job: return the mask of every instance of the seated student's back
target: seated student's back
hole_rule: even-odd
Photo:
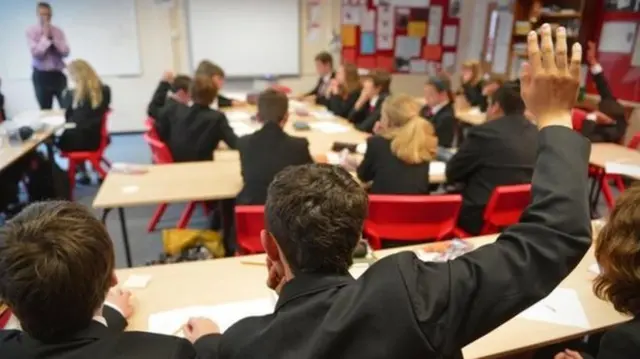
[[[154,92],[152,99],[148,106],[148,115],[154,119],[154,127],[158,135],[162,141],[166,141],[169,137],[170,124],[163,123],[163,121],[170,121],[174,117],[174,113],[179,104],[187,105],[191,100],[189,92],[191,85],[191,77],[184,75],[179,75],[174,77],[170,72],[164,74],[163,78]]]
[[[437,142],[432,125],[419,115],[420,106],[412,97],[405,95],[391,95],[383,104],[381,114],[381,120],[376,130],[377,134],[367,139],[367,147],[364,157],[357,170],[358,177],[364,182],[372,181],[371,193],[382,194],[429,194],[429,174],[430,162],[434,157],[437,150]]]
[[[225,114],[209,107],[216,97],[217,90],[210,77],[202,75],[197,75],[193,82],[191,90],[192,106],[178,104],[170,119],[162,121],[163,125],[167,125],[169,129],[168,145],[175,162],[204,161],[213,159],[213,152],[217,147],[220,141],[224,141],[232,149],[236,148],[237,137],[230,126]]]
[[[128,302],[129,296],[117,290],[108,293],[118,280],[114,272],[115,260],[112,241],[101,223],[87,208],[73,202],[41,202],[29,206],[0,229],[0,295],[18,319],[23,330],[0,330],[0,358],[23,359],[68,359],[83,358],[124,359],[137,358],[194,359],[196,355],[194,348],[185,339],[140,332],[125,332],[126,320],[124,316],[131,314],[131,307]],[[103,306],[106,298],[115,300],[111,307]]]
[[[288,99],[283,93],[273,90],[267,90],[258,97],[258,120],[263,123],[263,127],[254,133],[240,138],[238,142],[244,186],[236,200],[236,204],[264,204],[266,200],[267,189],[276,174],[286,167],[292,165],[299,165],[313,162],[309,149],[309,142],[304,138],[293,137],[284,132],[283,127],[288,119]]]

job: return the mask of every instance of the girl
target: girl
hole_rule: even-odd
[[[336,115],[345,118],[347,118],[354,107],[361,93],[362,87],[357,67],[351,63],[346,63],[338,69],[335,79],[331,81],[331,83],[327,91],[328,105],[328,109]]]
[[[76,60],[67,65],[71,81],[75,84],[75,88],[67,91],[64,95],[63,103],[66,110],[66,122],[75,124],[75,127],[65,130],[59,139],[57,145],[63,152],[82,151],[95,151],[100,147],[102,132],[102,122],[109,109],[111,98],[110,88],[103,84],[92,67],[85,60]],[[80,177],[79,182],[86,184],[90,182],[84,163],[76,170]]]
[[[462,94],[471,107],[479,107],[482,112],[485,112],[487,108],[487,99],[483,94],[483,73],[481,65],[478,61],[467,61],[462,66],[461,74]]]
[[[364,182],[372,181],[371,193],[384,194],[429,194],[429,163],[435,156],[438,142],[431,124],[419,115],[420,105],[411,97],[407,95],[392,95],[382,104],[381,119],[376,128],[376,134],[368,139],[364,158],[357,168],[357,173],[360,180]]]

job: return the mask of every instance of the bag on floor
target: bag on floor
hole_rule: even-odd
[[[168,229],[162,231],[162,236],[164,252],[158,260],[147,263],[151,265],[195,261],[224,257],[224,249],[222,237],[218,232],[210,230],[182,229]]]
[[[72,200],[71,187],[67,172],[61,169],[56,162],[46,158],[40,153],[36,152],[31,161],[31,166],[27,174],[28,179],[27,184],[27,189],[29,196],[29,201],[32,202],[48,200]]]

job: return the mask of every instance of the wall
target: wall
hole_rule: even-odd
[[[114,111],[110,118],[110,128],[111,132],[140,131],[144,129],[143,123],[146,118],[146,106],[155,87],[162,73],[167,70],[186,73],[190,72],[187,20],[184,12],[186,0],[177,0],[172,8],[158,5],[156,0],[135,0],[137,5],[138,27],[143,74],[136,77],[104,77],[104,82],[111,86],[113,94],[112,107]],[[309,90],[317,80],[313,59],[316,53],[326,50],[332,38],[332,31],[340,26],[340,8],[341,0],[322,0],[320,37],[315,41],[306,41],[306,0],[301,0],[301,24],[303,32],[300,57],[302,71],[300,77],[283,79],[283,83],[297,92]],[[484,32],[484,16],[478,16],[478,12],[485,14],[487,0],[463,1],[460,37],[458,64],[468,58],[477,58],[481,49]],[[3,83],[2,90],[7,99],[7,110],[10,115],[37,107],[31,82],[27,80],[8,80]],[[399,74],[392,77],[392,92],[402,92],[417,96],[421,95],[426,76]],[[251,82],[228,79],[227,90],[245,91],[250,89]],[[336,52],[336,62],[339,62],[339,56]],[[475,49],[480,43],[480,50]]]

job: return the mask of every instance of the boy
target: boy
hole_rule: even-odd
[[[172,115],[179,104],[187,105],[191,100],[189,90],[192,81],[190,77],[185,75],[179,75],[175,77],[172,72],[165,72],[161,81],[156,90],[148,107],[148,115],[154,119],[154,125],[157,133],[162,141],[166,141],[168,137],[168,124],[161,122],[171,120]]]
[[[221,95],[220,93],[225,83],[225,73],[223,69],[219,66],[207,60],[200,61],[200,63],[196,71],[196,75],[200,74],[205,75],[210,77],[217,88],[218,93],[216,98],[212,104],[212,107],[216,109],[221,109],[230,107],[235,106],[243,105],[245,102],[230,99]]]
[[[330,53],[326,52],[320,52],[315,57],[316,72],[320,77],[315,87],[304,95],[303,98],[311,100],[312,98],[316,104],[327,106],[329,98],[328,93],[331,81],[335,76],[335,72],[333,66],[333,59]]]
[[[102,306],[110,289],[116,285],[118,280],[114,272],[114,255],[112,242],[104,226],[82,205],[70,202],[53,201],[37,203],[29,206],[0,229],[0,296],[19,320],[23,331],[13,330],[0,331],[0,357],[16,359],[107,358],[111,359],[144,358],[188,359],[197,357],[194,349],[185,339],[140,332],[125,332],[126,322],[125,317],[131,315],[132,309],[129,303],[129,294],[115,289],[108,298],[114,300],[113,308]]]
[[[279,173],[269,187],[265,213],[265,227],[260,236],[267,255],[268,285],[279,294],[274,314],[247,318],[233,325],[221,336],[214,333],[203,336],[200,327],[207,321],[193,320],[185,334],[188,338],[218,351],[221,358],[462,358],[462,348],[501,325],[550,293],[580,262],[591,245],[591,228],[587,201],[589,142],[571,129],[571,111],[578,91],[581,51],[579,45],[573,48],[570,72],[566,57],[566,35],[562,27],[556,38],[565,48],[558,46],[558,70],[552,49],[545,49],[542,63],[535,31],[529,35],[531,68],[526,71],[525,101],[539,121],[541,146],[533,180],[532,203],[522,216],[522,223],[513,226],[498,237],[497,241],[446,263],[423,262],[410,250],[379,259],[356,281],[349,274],[353,251],[360,238],[368,207],[367,193],[343,168],[329,165],[309,165],[290,167]],[[551,46],[551,28],[545,24],[542,35],[544,47]]]
[[[454,147],[456,136],[457,121],[452,101],[453,97],[451,90],[451,84],[449,78],[446,74],[438,74],[440,75],[430,77],[424,88],[425,101],[426,105],[421,109],[421,115],[427,120],[431,122],[435,130],[436,135],[438,138],[438,145],[442,148],[448,149]]]
[[[391,74],[384,70],[378,69],[372,71],[364,80],[363,87],[361,94],[349,116],[349,120],[356,125],[356,128],[361,131],[372,133],[376,123],[380,120],[382,105],[384,101],[390,94]]]

